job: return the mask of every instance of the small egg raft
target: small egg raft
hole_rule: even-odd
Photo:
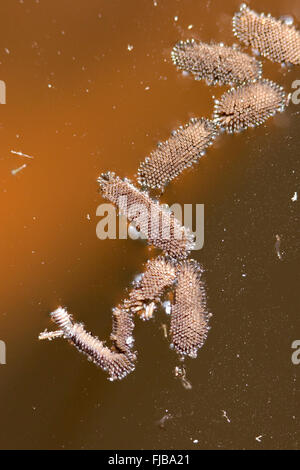
[[[180,69],[193,74],[197,80],[205,79],[208,85],[237,85],[242,84],[248,81],[260,78],[262,73],[262,66],[260,62],[247,54],[240,51],[234,46],[226,46],[223,44],[208,44],[201,42],[197,42],[193,40],[181,41],[175,45],[171,53],[173,63]]]
[[[103,342],[86,331],[83,324],[74,322],[70,314],[63,308],[59,307],[58,309],[51,313],[51,319],[60,329],[53,332],[45,332],[40,335],[38,339],[47,339],[51,340],[60,337],[67,339],[69,343],[76,347],[78,351],[86,355],[88,359],[108,373],[111,381],[118,379],[122,379],[135,369],[134,361],[136,360],[136,355],[128,350],[128,353],[114,351],[105,346]],[[116,342],[120,344],[126,342],[124,334],[131,333],[132,326],[128,324],[128,327],[120,329],[120,326],[115,327],[114,334],[118,328],[119,338]]]
[[[193,358],[197,356],[198,349],[202,347],[206,340],[208,329],[208,323],[210,315],[206,311],[206,300],[204,286],[202,279],[202,269],[200,265],[193,260],[188,260],[181,264],[178,272],[177,283],[174,294],[174,301],[171,308],[171,320],[170,329],[172,342],[172,346],[180,355],[187,355]]]
[[[229,133],[238,132],[248,128],[257,126],[263,123],[277,112],[283,112],[288,102],[289,98],[281,87],[273,82],[266,79],[255,81],[228,91],[223,94],[220,99],[215,101],[214,112],[214,118],[217,125],[224,129]]]
[[[133,287],[129,294],[129,298],[125,302],[126,307],[130,308],[134,311],[140,312],[142,307],[149,302],[159,302],[165,290],[173,284],[176,278],[176,269],[174,261],[165,258],[160,256],[158,257],[147,261],[145,269],[139,280],[134,282]]]
[[[158,148],[154,151],[139,165],[137,182],[143,187],[163,189],[168,183],[176,177],[184,170],[199,160],[200,157],[204,155],[207,147],[212,144],[217,134],[217,129],[215,123],[209,120],[203,118],[199,119],[193,118],[186,125],[173,132],[171,137],[167,141],[158,144]]]
[[[239,12],[234,15],[233,20],[233,31],[236,37],[244,44],[251,47],[256,50],[262,55],[274,62],[285,63],[290,63],[296,65],[300,65],[300,32],[292,25],[288,25],[283,21],[275,19],[271,15],[259,14],[248,8],[246,4],[242,4]]]
[[[127,179],[123,180],[111,172],[102,175],[98,179],[103,197],[114,203],[118,207],[121,214],[126,216],[129,221],[132,222],[148,241],[148,243],[162,250],[167,255],[173,258],[180,259],[186,258],[193,247],[194,238],[190,230],[180,224],[172,212],[168,210],[150,197],[146,192],[138,189]]]

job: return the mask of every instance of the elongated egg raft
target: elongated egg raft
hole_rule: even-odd
[[[119,309],[114,311],[113,330],[113,339],[117,350],[110,349],[101,341],[90,333],[86,331],[83,324],[74,322],[73,319],[66,309],[60,307],[50,314],[52,321],[61,329],[53,332],[45,332],[40,335],[39,339],[54,339],[60,336],[66,339],[91,361],[103,370],[108,372],[111,381],[118,379],[122,379],[135,369],[135,365],[136,355],[131,350],[132,343],[131,336],[133,325],[130,312]]]
[[[180,264],[178,270],[177,284],[175,290],[174,301],[171,308],[171,321],[170,328],[172,343],[172,347],[180,354],[189,356],[193,358],[197,356],[198,349],[204,345],[209,328],[208,323],[211,315],[207,313],[204,284],[202,279],[203,269],[195,260],[189,260]]]
[[[179,175],[183,171],[195,163],[205,154],[205,150],[213,143],[218,133],[217,127],[214,122],[203,118],[192,118],[186,125],[173,132],[171,137],[167,141],[158,144],[157,149],[139,165],[137,182],[143,187],[147,188],[158,188],[163,189],[168,183]]]
[[[274,62],[285,63],[290,63],[296,65],[300,65],[300,32],[292,25],[288,25],[283,21],[273,18],[270,14],[266,15],[263,13],[259,14],[252,10],[247,5],[242,4],[239,12],[234,15],[233,20],[233,31],[236,37],[244,44],[251,47],[256,50],[262,55]]]
[[[208,85],[238,85],[254,79],[260,79],[262,72],[262,66],[260,62],[247,54],[240,51],[234,46],[227,46],[223,44],[209,44],[192,40],[178,42],[173,49],[171,53],[171,57],[174,64],[180,69],[193,74],[196,80],[204,79]]]
[[[287,96],[282,87],[267,79],[263,79],[232,89],[224,93],[219,100],[215,100],[214,113],[214,118],[217,125],[224,129],[229,133],[238,132],[248,128],[257,126],[265,122],[269,117],[274,116],[276,112],[283,112],[289,100],[289,96]]]
[[[126,215],[129,221],[134,223],[137,227],[148,238],[148,243],[163,250],[163,252],[173,258],[182,259],[187,257],[190,251],[194,246],[194,237],[189,229],[181,225],[172,212],[168,210],[150,197],[146,192],[137,188],[127,179],[122,180],[112,172],[103,174],[98,179],[103,197],[109,200],[117,206],[121,214]]]

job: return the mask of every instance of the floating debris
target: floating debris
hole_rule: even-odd
[[[262,72],[262,64],[252,57],[247,54],[242,52],[235,46],[226,46],[222,43],[218,44],[209,44],[201,42],[197,42],[193,40],[181,41],[176,44],[171,53],[173,63],[180,69],[193,74],[196,80],[204,79],[208,85],[237,85],[245,83],[252,80],[261,78]]]
[[[228,423],[231,423],[231,421],[227,414],[226,410],[222,410],[222,416],[225,418]]]
[[[207,313],[205,292],[202,277],[203,269],[195,260],[189,260],[182,263],[178,271],[177,282],[174,293],[174,302],[172,306],[170,330],[172,341],[172,345],[179,354],[186,355],[196,359],[198,349],[204,345],[209,328],[208,323],[210,315]]]
[[[294,192],[294,194],[291,199],[293,201],[291,202],[296,202],[298,199],[298,193],[296,192]]]
[[[188,379],[187,381],[186,374],[186,370],[184,366],[181,367],[177,366],[176,366],[174,371],[175,375],[176,378],[180,378],[181,382],[183,386],[186,390],[190,390],[192,389],[192,385]]]
[[[281,244],[281,238],[277,233],[275,236],[276,240],[275,245],[275,251],[277,255],[278,259],[282,261],[283,259],[280,248]]]
[[[22,153],[23,152],[19,152],[17,151],[11,150],[10,152],[13,154],[27,158],[32,159],[34,159],[34,157],[30,155]]]
[[[278,20],[272,17],[270,14],[266,15],[263,13],[259,14],[249,8],[246,4],[242,4],[239,12],[234,15],[233,20],[233,31],[240,41],[246,45],[251,47],[256,50],[262,55],[274,62],[287,63],[298,65],[300,64],[300,32],[292,25],[283,20]]]
[[[163,332],[163,335],[165,339],[168,339],[168,336],[167,325],[163,323],[162,325],[161,323],[161,328]]]
[[[15,169],[11,170],[11,174],[14,175],[15,175],[21,171],[28,166],[25,164],[24,164],[19,167]]]
[[[278,112],[283,112],[289,101],[289,95],[287,96],[282,87],[271,81],[263,78],[262,80],[254,81],[239,87],[231,89],[223,94],[219,100],[215,100],[214,115],[215,122],[229,133],[238,132],[248,128],[257,126],[265,122],[269,117],[273,116]]]
[[[169,182],[179,175],[182,171],[191,166],[198,161],[200,157],[204,155],[207,147],[212,144],[218,133],[217,128],[214,122],[203,118],[192,118],[189,123],[173,132],[169,140],[159,144],[156,150],[139,165],[137,182],[143,187],[163,189]]]
[[[157,420],[157,424],[160,428],[164,429],[167,421],[173,418],[173,416],[166,408],[164,416],[158,421]]]
[[[116,352],[111,350],[102,343],[98,338],[93,336],[85,330],[83,325],[78,323],[74,323],[72,318],[64,308],[59,307],[59,308],[50,314],[52,321],[58,325],[60,331],[50,332],[44,331],[38,338],[42,340],[47,339],[51,340],[60,336],[66,339],[77,348],[77,350],[83,353],[94,363],[109,373],[111,381],[124,378],[124,377],[135,369],[134,362],[136,356],[132,353],[128,354]]]
[[[194,238],[189,229],[185,228],[175,217],[173,213],[149,197],[147,193],[142,191],[137,188],[127,179],[123,180],[111,172],[102,175],[98,179],[103,196],[118,206],[121,215],[125,215],[129,221],[134,223],[137,229],[143,233],[148,240],[148,243],[163,250],[165,254],[173,258],[179,259],[186,258],[193,247]]]

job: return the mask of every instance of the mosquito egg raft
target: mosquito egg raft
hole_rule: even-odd
[[[123,180],[111,172],[109,172],[101,175],[98,179],[103,197],[117,205],[121,214],[126,215],[129,221],[137,225],[142,233],[145,234],[149,244],[161,249],[164,253],[175,259],[183,259],[187,257],[190,250],[194,248],[194,237],[191,231],[180,223],[171,212],[162,207],[158,202],[153,200],[146,192],[141,190],[136,187],[128,180]]]
[[[252,10],[244,4],[242,4],[239,12],[234,15],[233,20],[233,31],[235,35],[243,44],[259,51],[259,53],[274,62],[287,63],[298,65],[300,64],[300,33],[291,23],[291,19],[287,19],[278,20],[272,17],[270,14],[266,15],[263,13],[259,14]]]
[[[193,260],[189,260],[182,263],[178,270],[177,284],[174,293],[174,300],[171,311],[171,323],[170,328],[172,343],[170,347],[174,348],[180,355],[187,355],[194,359],[197,355],[198,349],[202,347],[207,337],[209,317],[207,313],[206,304],[206,298],[203,280],[202,279],[202,269],[200,265]]]
[[[192,118],[189,123],[172,132],[171,137],[166,141],[158,144],[157,149],[150,154],[140,165],[138,171],[138,182],[142,187],[163,189],[168,183],[179,175],[183,171],[198,161],[204,154],[208,146],[212,144],[218,133],[215,123],[209,120],[202,118],[200,119]]]
[[[253,82],[234,89],[234,88],[223,94],[220,99],[215,101],[214,112],[214,116],[215,122],[229,133],[238,132],[248,128],[257,126],[263,123],[277,112],[283,112],[288,102],[288,97],[282,87],[268,80],[264,79]]]
[[[158,301],[165,290],[167,288],[173,284],[176,278],[176,270],[173,262],[163,257],[158,257],[148,261],[143,275],[138,283],[135,283],[134,287],[129,294],[129,298],[126,302],[127,307],[134,307],[145,302],[152,301]]]
[[[223,43],[219,44],[208,44],[201,42],[197,42],[194,40],[181,41],[175,45],[171,53],[173,63],[180,69],[193,74],[196,80],[205,79],[208,85],[227,85],[236,85],[244,83],[248,81],[260,78],[262,73],[262,68],[261,63],[254,58],[232,46],[225,46]]]

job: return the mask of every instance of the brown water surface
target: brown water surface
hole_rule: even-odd
[[[164,202],[205,203],[205,246],[192,255],[206,268],[208,308],[213,314],[209,336],[197,359],[187,361],[187,373],[193,387],[186,391],[179,380],[174,378],[174,367],[179,364],[175,353],[171,351],[160,327],[169,320],[162,311],[149,323],[137,322],[135,335],[139,358],[136,371],[122,382],[110,383],[103,372],[88,362],[64,341],[45,343],[36,341],[39,332],[50,326],[48,313],[60,304],[66,305],[74,316],[102,339],[108,338],[111,327],[111,308],[122,299],[124,291],[149,255],[146,245],[130,240],[99,240],[96,236],[96,208],[102,201],[95,180],[101,171],[110,170],[133,179],[139,163],[154,147],[157,141],[167,139],[171,131],[193,116],[211,117],[213,106],[212,95],[221,96],[222,88],[211,88],[177,72],[170,59],[171,47],[180,39],[194,38],[232,43],[231,19],[240,2],[236,0],[126,0],[21,0],[3,0],[0,9],[0,77],[7,85],[7,104],[0,107],[0,175],[1,227],[0,338],[7,344],[7,365],[0,365],[0,448],[85,448],[89,449],[192,448],[299,448],[299,367],[291,363],[291,343],[300,337],[299,266],[299,202],[291,199],[299,189],[299,141],[300,107],[291,104],[286,112],[256,129],[234,136],[222,135],[197,166],[168,187],[163,197]],[[298,0],[252,0],[250,6],[277,16],[289,14],[300,25],[300,6]],[[265,76],[280,83],[290,92],[293,80],[300,79],[300,68],[284,69],[263,59]],[[282,260],[278,258],[275,249],[276,235],[280,236]],[[35,157],[30,159],[13,154],[12,149]],[[24,163],[28,166],[15,175],[10,172]],[[162,428],[158,423],[167,413],[169,417]]]

